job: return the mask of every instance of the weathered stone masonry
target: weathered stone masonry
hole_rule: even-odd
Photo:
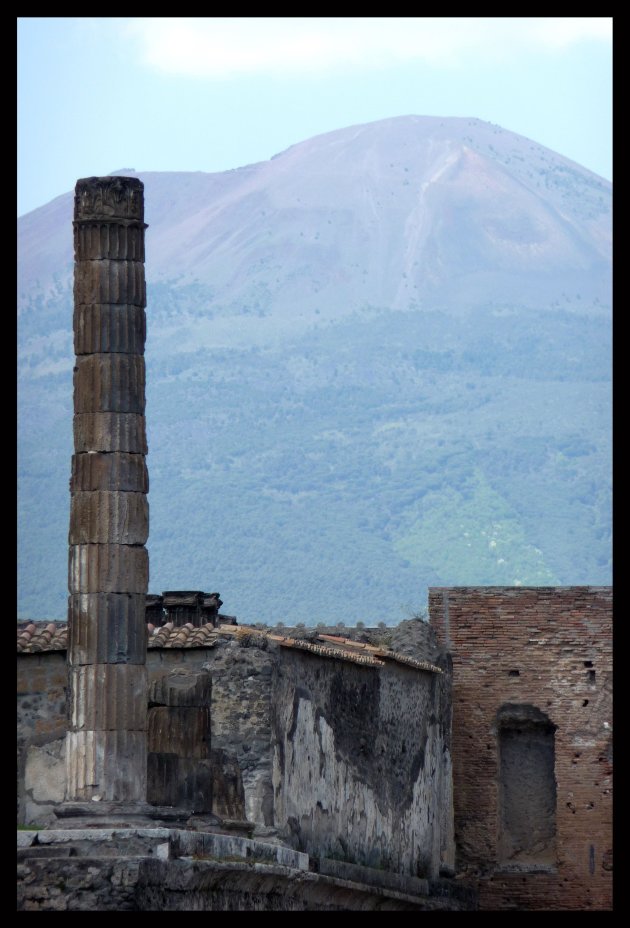
[[[144,219],[143,183],[132,177],[93,177],[77,181],[75,192],[74,246],[75,250],[74,309],[74,455],[72,459],[69,570],[69,632],[68,655],[70,703],[66,744],[67,800],[143,801],[146,795],[146,743],[147,709],[145,598],[148,584],[148,477],[146,464],[144,344],[145,340]]]
[[[214,624],[152,627],[147,654],[150,706],[181,709],[182,685],[193,714],[208,704],[213,747],[189,766],[192,772],[212,768],[204,807],[227,819],[246,819],[256,840],[279,842],[310,855],[322,874],[360,882],[368,871],[389,880],[427,882],[433,894],[464,888],[473,895],[463,907],[474,908],[476,891],[483,909],[608,909],[612,908],[611,588],[511,588],[447,588],[430,590],[431,626],[415,620],[386,631],[386,648],[366,630],[345,629],[343,640],[335,630],[278,632]],[[20,822],[50,821],[51,808],[63,787],[64,673],[65,628],[29,626],[18,635]],[[177,752],[185,759],[205,738],[185,737],[173,726]],[[155,904],[190,907],[192,901],[173,885],[174,895]],[[455,871],[457,879],[440,888],[430,878]],[[443,674],[411,671],[411,666],[438,663]],[[454,857],[451,757],[454,783],[456,861]],[[450,688],[452,678],[454,703],[452,740]],[[197,789],[203,780],[195,773],[189,785]],[[156,753],[173,754],[156,740]],[[241,898],[240,907],[263,906]],[[221,906],[219,896],[202,907]],[[269,895],[264,905],[280,907]],[[198,877],[208,887],[206,871]]]
[[[402,664],[385,664],[382,668],[331,661],[324,674],[319,657],[289,652],[274,668],[272,699],[274,821],[286,823],[290,831],[284,838],[297,848],[318,856],[353,862],[378,869],[432,879],[453,868],[451,836],[443,809],[450,809],[451,793],[449,743],[450,677],[439,673],[413,669]]]
[[[479,907],[487,909],[609,909],[612,903],[612,592],[610,587],[518,588],[431,588],[429,598],[430,619],[441,645],[453,654],[453,780],[457,869],[479,880]]]
[[[415,878],[436,879],[453,872],[449,665],[422,646],[426,624],[417,620],[389,633],[397,650],[368,644],[369,629],[356,634],[363,644],[303,630],[301,639],[239,626],[167,627],[152,630],[147,655],[148,701],[148,801],[158,805],[183,806],[248,823],[255,836],[276,839],[315,858],[360,865]],[[20,737],[20,822],[53,823],[52,802],[62,789],[64,769],[57,759],[63,735],[63,690],[56,704],[46,702],[45,691],[63,678],[64,632],[38,632],[33,625],[21,635],[18,666]]]

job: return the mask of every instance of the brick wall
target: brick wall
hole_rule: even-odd
[[[453,723],[452,742],[457,870],[479,880],[479,909],[610,909],[612,901],[612,590],[598,587],[526,588],[431,588],[429,595],[429,615],[441,646],[450,649],[453,661]],[[505,714],[519,715],[525,719],[543,717],[554,727],[555,837],[551,854],[541,851],[538,871],[534,853],[528,858],[500,859],[501,835],[505,827],[501,804],[499,735]]]

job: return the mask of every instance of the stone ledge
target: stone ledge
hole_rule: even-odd
[[[102,800],[98,802],[92,801],[69,801],[55,807],[54,814],[63,823],[60,828],[77,829],[88,828],[113,829],[137,828],[175,827],[186,824],[193,811],[171,807],[154,806],[145,802],[122,802]]]
[[[149,858],[155,856],[162,859],[170,858],[170,847],[171,829],[162,827],[154,828],[74,828],[44,830],[34,833],[34,839],[30,845],[18,847],[18,860],[47,857],[59,857],[127,859],[132,857]]]
[[[37,839],[37,843],[22,848],[18,861],[18,910],[190,911],[195,910],[265,911],[446,910],[476,910],[476,896],[447,881],[431,881],[376,871],[380,877],[400,883],[400,887],[374,885],[372,869],[329,860],[346,878],[310,871],[308,855],[287,848],[232,836],[151,827],[124,829],[75,828],[23,833],[22,842]],[[212,853],[214,858],[198,859],[181,855],[182,851]]]
[[[380,887],[271,863],[179,859],[172,861],[147,860],[143,863],[136,896],[140,910],[187,910],[186,897],[194,898],[196,910],[287,911],[331,911],[398,910],[402,911],[471,910],[477,906],[454,896],[450,898],[443,892],[434,897],[430,894],[416,895],[385,887]]]
[[[77,856],[74,846],[38,845],[34,845],[29,847],[18,848],[17,853],[17,861],[19,862],[33,859],[50,858],[65,858],[73,856]]]
[[[22,830],[17,832],[17,848],[26,848],[36,843],[36,839],[39,832],[36,830],[30,830],[26,831]]]
[[[173,857],[189,857],[198,859],[211,858],[237,858],[276,862],[280,865],[300,870],[309,870],[309,854],[296,851],[286,846],[270,844],[257,840],[231,835],[183,831],[178,830],[172,832],[171,844]]]
[[[335,877],[353,882],[393,889],[405,893],[415,895],[427,895],[429,891],[429,883],[427,879],[375,869],[352,863],[326,858],[320,858],[318,865],[319,874]]]

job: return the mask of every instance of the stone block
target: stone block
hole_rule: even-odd
[[[155,707],[148,711],[148,750],[152,752],[173,754],[182,758],[207,758],[210,750],[210,708],[190,707]]]
[[[144,664],[146,660],[147,632],[145,617],[145,598],[144,594],[119,593],[85,593],[70,596],[68,613],[69,631],[68,661],[72,665],[103,663],[117,663]]]
[[[148,551],[142,546],[106,544],[84,544],[71,546],[69,553],[69,590],[71,594],[80,593],[129,593],[146,594],[148,587],[149,570]]]
[[[106,412],[143,414],[145,409],[145,364],[143,356],[111,353],[102,353],[77,357],[74,372],[74,414]]]
[[[147,744],[147,801],[153,805],[158,806],[168,805],[176,806],[178,794],[177,787],[179,776],[179,757],[175,754],[164,752],[153,752]]]
[[[61,738],[43,745],[30,744],[26,751],[24,782],[25,790],[32,800],[31,806],[38,803],[51,804],[63,801],[65,789],[65,739]],[[37,820],[37,812],[34,817],[26,820]]]
[[[32,845],[36,843],[38,832],[35,830],[31,831],[17,831],[17,847],[18,849],[30,847]]]
[[[97,799],[119,801],[144,801],[146,794],[146,731],[69,731],[66,738],[66,767],[68,778],[66,799],[71,800],[88,800]]]
[[[210,754],[213,772],[212,785],[212,812],[221,818],[233,820],[244,820],[246,816],[244,788],[240,766],[236,757],[221,749],[211,749]]]
[[[107,259],[145,262],[144,238],[145,223],[138,221],[119,222],[101,219],[88,219],[74,222],[74,253],[77,261]]]
[[[146,335],[146,313],[144,307],[132,305],[89,304],[76,306],[73,322],[75,355],[111,352],[117,352],[129,354],[144,354]]]
[[[75,261],[74,288],[75,306],[95,304],[128,304],[146,307],[146,291],[144,266],[142,262],[106,259],[96,261],[84,260]]]
[[[197,813],[212,812],[212,787],[213,777],[212,764],[209,759],[179,757],[173,754],[158,752],[149,752],[147,758],[147,799],[153,804],[189,809]]]
[[[74,215],[75,222],[90,220],[144,220],[144,185],[138,178],[108,175],[101,177],[95,176],[79,179],[75,184]]]
[[[195,670],[177,669],[151,682],[149,689],[149,702],[155,705],[173,707],[210,707],[211,698],[212,678],[208,671],[203,670],[199,671]]]
[[[75,454],[72,457],[70,485],[71,492],[105,490],[144,493],[149,492],[149,477],[144,454],[138,453],[117,452],[103,453],[96,452]]]
[[[85,730],[145,730],[147,722],[147,689],[146,666],[126,663],[72,666],[69,670],[70,696],[70,729],[74,731]]]
[[[293,869],[309,871],[309,858],[308,854],[286,847],[238,836],[223,834],[203,833],[180,830],[173,842],[176,853],[182,856],[193,856],[199,858],[220,858],[251,860],[274,862]]]
[[[148,539],[149,529],[149,509],[146,494],[134,492],[96,490],[73,492],[71,499],[69,539],[70,545],[85,544],[103,544],[144,545]]]
[[[88,412],[75,414],[73,424],[75,453],[108,452],[125,452],[135,454],[146,454],[148,450],[146,435],[146,426],[144,414],[112,412]]]

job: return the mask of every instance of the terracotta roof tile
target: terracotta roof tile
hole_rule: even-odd
[[[173,626],[173,622],[169,622],[161,627],[155,628],[152,634],[148,640],[148,648],[164,647],[170,636]]]
[[[369,653],[384,660],[394,661],[400,663],[419,669],[437,673],[443,673],[442,669],[427,661],[417,659],[401,653],[381,646],[371,645],[367,643],[358,642],[345,638],[321,633],[318,637],[346,649],[361,651]]]
[[[288,637],[269,635],[272,640],[277,640],[282,647],[289,647],[309,651],[323,657],[338,659],[370,666],[381,666],[385,663],[372,655],[353,652],[348,650],[311,643],[301,639],[295,639]]]
[[[30,623],[25,627],[18,626],[17,641],[17,653],[34,653],[46,651],[64,651],[67,647],[67,626],[50,623]]]
[[[211,623],[200,627],[195,627],[190,624],[175,628],[171,622],[162,627],[156,627],[148,622],[148,649],[213,647],[216,642],[216,629]],[[32,623],[17,626],[17,653],[34,653],[67,650],[67,625],[60,623]]]
[[[342,660],[369,666],[383,666],[386,661],[393,661],[418,669],[442,674],[440,668],[426,661],[419,660],[385,648],[335,636],[320,634],[318,639],[327,643],[322,644],[245,626],[224,624],[216,627],[210,623],[196,627],[191,622],[179,627],[170,622],[159,628],[148,622],[148,649],[214,648],[219,636],[233,636],[237,638],[253,637],[265,637],[283,646],[311,652],[325,658]],[[67,650],[67,624],[39,623],[19,623],[17,631],[17,653],[34,653]]]

